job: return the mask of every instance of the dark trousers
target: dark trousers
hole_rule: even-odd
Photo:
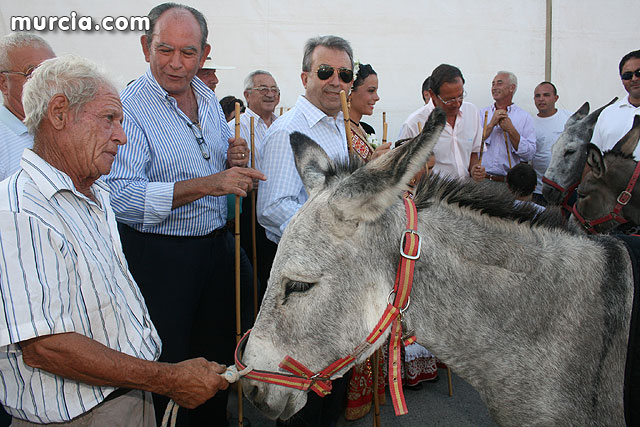
[[[214,236],[189,238],[141,233],[123,224],[118,224],[124,252],[131,272],[142,292],[152,320],[162,340],[162,353],[159,361],[176,362],[195,357],[203,357],[211,361],[229,365],[233,363],[233,351],[235,347],[235,314],[234,267],[233,239],[229,231],[222,231]],[[180,410],[179,426],[227,426],[226,412],[228,391],[216,393],[213,398],[194,410]],[[169,399],[163,396],[153,395],[157,421],[161,421]]]

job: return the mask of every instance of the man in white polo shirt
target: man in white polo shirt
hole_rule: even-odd
[[[640,115],[640,50],[636,50],[625,55],[620,62],[619,68],[622,84],[629,95],[606,108],[601,113],[595,126],[591,142],[599,147],[602,151],[609,150],[631,129],[633,122],[634,116]],[[640,160],[640,144],[633,153],[636,160]]]

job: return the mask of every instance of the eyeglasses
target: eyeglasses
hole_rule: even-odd
[[[210,160],[210,155],[208,147],[203,136],[201,128],[199,123],[188,123],[188,125],[192,131],[195,137],[200,149],[202,156],[205,160]]]
[[[34,70],[35,72],[36,67],[32,66],[33,67],[29,67],[26,72],[14,71],[0,71],[0,73],[7,74],[15,74],[20,75],[26,78],[29,78],[33,72]]]
[[[464,98],[467,94],[465,90],[462,95],[458,97],[449,99],[445,101],[445,100],[440,97],[440,95],[437,95],[438,99],[445,105],[447,105],[451,104],[455,102],[462,103],[464,99]]]
[[[324,64],[319,66],[317,71],[317,75],[320,80],[326,80],[332,77],[337,68]],[[345,83],[350,83],[353,79],[353,70],[346,68],[342,67],[337,69],[338,75],[341,80]]]
[[[254,90],[258,92],[262,95],[266,95],[270,93],[271,92],[275,95],[279,94],[280,92],[279,88],[276,86],[269,87],[265,86],[258,86],[260,87],[255,87],[248,89],[250,90]]]
[[[629,71],[621,74],[621,79],[624,80],[631,80],[635,74],[635,77],[640,78],[640,68],[634,71]]]

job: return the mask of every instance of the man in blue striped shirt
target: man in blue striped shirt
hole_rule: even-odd
[[[347,161],[348,153],[340,95],[341,90],[349,93],[353,78],[353,53],[350,44],[338,36],[325,36],[309,39],[305,45],[301,77],[306,93],[299,97],[294,107],[275,121],[267,132],[261,149],[258,167],[269,179],[261,183],[258,193],[257,215],[261,225],[265,227],[268,238],[278,244],[284,230],[293,216],[304,203],[308,197],[296,168],[290,143],[290,134],[295,131],[304,133],[318,143],[333,160]],[[335,425],[344,407],[348,374],[333,382],[332,394],[321,399],[313,393],[309,393],[307,404],[297,415],[286,422],[278,421],[278,425],[295,426],[322,425]]]
[[[25,116],[22,101],[22,88],[32,72],[41,62],[56,55],[46,41],[37,35],[26,33],[15,33],[0,38],[0,87],[4,100],[3,105],[0,105],[0,180],[4,179],[19,169],[20,159],[25,148],[31,148],[33,144],[33,139],[22,122]]]
[[[52,423],[76,426],[132,425],[150,427],[155,425],[150,392],[166,394],[185,407],[195,407],[229,385],[221,375],[224,367],[200,358],[174,364],[156,363],[162,346],[140,292],[129,272],[121,248],[107,186],[97,179],[108,173],[118,148],[127,141],[121,123],[123,113],[117,92],[105,75],[97,70],[95,65],[79,57],[68,56],[44,61],[24,87],[25,124],[34,138],[33,151],[25,150],[19,171],[0,184],[0,377],[0,400],[14,418],[11,425],[20,427]]]
[[[245,139],[233,139],[215,94],[195,76],[211,49],[207,42],[207,22],[200,12],[187,6],[165,3],[152,9],[149,14],[150,28],[141,39],[142,48],[150,69],[121,93],[124,115],[123,127],[129,141],[119,152],[107,181],[112,190],[112,198],[125,254],[133,276],[139,285],[163,344],[161,361],[174,362],[196,355],[228,364],[232,363],[235,344],[233,268],[233,238],[225,228],[227,213],[226,194],[246,197],[254,179],[265,179],[261,173],[246,167],[250,153]],[[226,409],[227,393],[220,393],[196,410],[188,413],[187,425],[226,425]],[[157,412],[166,405],[166,399],[154,395]]]

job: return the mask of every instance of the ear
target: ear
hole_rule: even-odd
[[[7,78],[6,74],[2,73],[0,73],[0,91],[6,98],[8,95],[8,91]]]
[[[587,157],[586,161],[590,168],[593,174],[596,178],[600,178],[606,174],[606,166],[604,162],[602,153],[598,147],[594,144],[590,143],[587,148]]]
[[[301,80],[304,88],[306,89],[309,76],[308,74],[310,73],[303,71],[301,74]]]
[[[65,127],[69,112],[69,101],[64,95],[60,94],[56,94],[49,102],[47,110],[47,117],[53,128],[57,130],[61,130]]]
[[[330,197],[329,202],[334,209],[339,212],[344,220],[372,221],[377,218],[407,190],[410,179],[424,167],[436,144],[445,125],[446,116],[442,109],[436,108],[432,112],[421,133],[410,141],[358,169],[350,176],[341,182]]]
[[[591,134],[601,112],[607,107],[611,105],[616,101],[617,101],[618,97],[614,97],[609,103],[601,107],[594,111],[590,114],[584,119],[584,123],[589,126],[591,126]],[[591,135],[590,134],[589,139],[590,140],[591,139]]]
[[[148,42],[147,36],[146,35],[142,35],[140,39],[141,45],[145,59],[145,61],[149,63],[150,61],[150,47],[147,42]]]
[[[582,119],[589,113],[590,107],[589,103],[585,102],[567,121],[565,124],[565,129],[574,123]]]
[[[632,128],[620,139],[613,148],[612,151],[619,151],[632,157],[637,145],[640,138],[640,115],[635,115]]]
[[[333,175],[335,169],[333,163],[324,150],[315,142],[304,134],[297,132],[293,132],[290,136],[290,142],[292,149],[297,170],[300,176],[309,197],[315,194],[326,186],[327,178]]]

